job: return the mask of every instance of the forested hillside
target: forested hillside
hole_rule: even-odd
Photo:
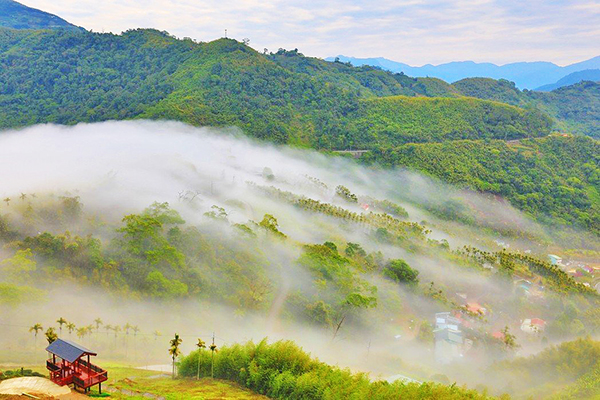
[[[600,82],[585,81],[569,86],[564,86],[550,92],[532,91],[520,91],[513,83],[506,80],[495,80],[487,78],[469,78],[454,83],[453,85],[461,94],[478,98],[498,101],[526,108],[535,108],[555,118],[557,122],[556,128],[562,131],[584,134],[596,138],[600,138]]]
[[[563,203],[555,199],[531,200],[549,191],[541,186],[548,184],[534,178],[514,190],[506,190],[512,183],[503,182],[505,171],[531,170],[534,177],[540,175],[537,164],[529,165],[523,157],[509,157],[501,169],[481,157],[496,154],[498,144],[479,142],[470,147],[450,144],[420,147],[433,154],[442,146],[446,155],[462,152],[460,163],[450,169],[430,165],[415,157],[390,157],[388,149],[412,143],[438,143],[457,140],[514,140],[547,136],[555,126],[587,129],[597,123],[594,111],[597,88],[591,84],[580,84],[591,97],[581,97],[578,87],[568,87],[549,93],[519,92],[509,81],[465,80],[452,85],[436,79],[407,77],[366,66],[357,68],[338,62],[332,63],[302,55],[296,50],[262,54],[235,40],[223,39],[208,43],[197,43],[189,39],[179,40],[156,30],[135,30],[119,35],[64,30],[46,31],[24,31],[0,29],[0,80],[4,83],[0,89],[0,128],[10,128],[49,122],[62,124],[140,118],[180,120],[197,126],[238,126],[248,135],[276,143],[291,144],[323,150],[374,150],[366,159],[390,166],[403,166],[424,170],[450,182],[477,179],[473,176],[459,176],[459,170],[470,167],[474,160],[479,160],[480,178],[468,185],[476,189],[508,196],[512,203],[536,217],[551,215],[563,221],[594,229],[598,204],[591,181],[561,179],[561,186],[570,193],[584,194],[579,199]],[[552,115],[563,115],[566,122],[554,122],[526,99],[533,99]],[[579,176],[584,174],[583,164],[590,163],[588,159],[573,166]],[[596,143],[585,140],[578,145],[590,152]],[[564,171],[549,172],[565,176]],[[533,96],[547,96],[540,100]]]
[[[80,29],[57,16],[37,9],[31,8],[12,0],[0,0],[0,27],[19,29]]]
[[[600,144],[592,139],[583,137],[572,137],[552,136],[541,139],[532,139],[510,144],[502,141],[492,141],[484,144],[476,141],[458,141],[435,144],[410,144],[390,149],[376,151],[372,157],[384,165],[410,165],[452,183],[469,187],[481,191],[498,194],[510,200],[513,205],[549,223],[553,220],[576,225],[600,233]]]
[[[1,105],[4,112],[0,120],[0,127],[13,127],[42,122],[70,123],[140,117],[178,119],[198,125],[237,125],[251,135],[283,143],[300,143],[313,147],[341,150],[358,141],[347,130],[356,120],[355,111],[361,107],[361,99],[376,96],[437,94],[434,83],[392,74],[368,67],[360,68],[309,59],[296,52],[281,51],[274,55],[263,55],[236,41],[224,39],[209,43],[195,43],[190,40],[177,40],[165,34],[150,30],[130,31],[121,36],[63,31],[41,32],[3,30],[0,42],[3,88]],[[447,124],[461,128],[453,131],[453,138],[491,137],[504,139],[508,135],[513,138],[546,135],[550,130],[550,121],[541,114],[496,104],[461,98],[453,102],[454,110],[430,121],[430,130],[448,130]],[[413,141],[416,133],[403,130],[402,117],[388,114],[385,118],[398,120],[396,127],[390,128],[386,121],[377,122],[377,118],[361,129],[361,135],[392,128],[396,137],[389,145]],[[435,102],[403,102],[401,111],[425,114],[428,107],[440,108]],[[473,106],[474,120],[460,114]],[[424,134],[418,141],[440,140]],[[376,116],[378,108],[369,107],[369,116]],[[456,104],[467,102],[458,113]],[[371,147],[386,143],[371,142]]]

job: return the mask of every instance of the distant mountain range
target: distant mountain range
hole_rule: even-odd
[[[570,74],[562,78],[553,84],[543,85],[535,90],[542,91],[551,91],[562,87],[571,85],[576,84],[583,81],[587,81],[600,82],[600,69],[587,69],[589,70],[578,71]]]
[[[592,69],[600,69],[600,56],[581,62],[562,67],[549,62],[522,62],[507,64],[501,66],[490,63],[478,63],[471,61],[452,62],[438,65],[429,64],[419,67],[415,67],[383,58],[357,58],[340,55],[336,57],[328,57],[326,61],[333,61],[337,58],[342,62],[348,62],[356,66],[366,65],[375,66],[393,72],[401,72],[414,77],[433,77],[442,79],[448,82],[454,82],[465,78],[476,77],[484,77],[496,79],[506,79],[514,82],[519,88],[532,90],[542,86],[552,84],[572,73]]]
[[[82,29],[57,16],[37,9],[31,8],[12,0],[0,0],[0,26],[15,29],[55,29],[59,28],[76,29]]]

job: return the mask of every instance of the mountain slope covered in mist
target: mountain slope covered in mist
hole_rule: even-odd
[[[72,124],[79,122],[137,118],[173,119],[204,126],[238,126],[247,134],[269,141],[303,145],[323,150],[372,149],[375,163],[382,160],[389,164],[390,157],[380,157],[381,152],[410,142],[423,143],[462,139],[497,139],[508,140],[547,135],[551,128],[551,120],[534,109],[519,108],[497,102],[461,97],[458,89],[436,79],[416,79],[367,67],[361,68],[304,57],[296,51],[280,51],[275,54],[260,54],[236,41],[224,39],[209,43],[195,43],[190,40],[178,40],[158,31],[138,30],[119,35],[64,31],[40,32],[0,30],[0,75],[6,84],[2,87],[0,127],[14,127],[45,122]],[[588,228],[596,218],[594,208],[589,206],[594,190],[586,180],[581,187],[562,179],[560,185],[571,189],[584,201],[569,203],[565,220]],[[534,216],[557,215],[558,208],[537,207],[535,203],[527,208]],[[531,185],[519,188],[522,195],[541,193],[540,182],[534,180]],[[439,177],[455,182],[457,177],[449,171]],[[421,164],[416,161],[404,166],[421,168]],[[488,168],[487,174],[495,175],[494,170],[482,164],[480,168]],[[504,192],[516,204],[520,204],[510,192]],[[476,98],[475,90],[468,93]]]
[[[11,337],[40,319],[46,325],[58,318],[55,304],[71,304],[75,298],[77,306],[60,309],[68,320],[79,321],[96,314],[107,321],[127,319],[148,335],[155,330],[186,332],[215,331],[229,343],[271,337],[294,340],[318,353],[320,359],[388,376],[408,372],[416,379],[487,385],[500,394],[506,388],[486,371],[493,361],[515,357],[520,347],[530,352],[544,347],[545,342],[597,334],[600,297],[585,278],[576,278],[546,260],[548,251],[560,251],[580,257],[600,251],[594,239],[570,230],[565,240],[554,228],[545,229],[503,201],[406,171],[372,169],[345,159],[311,151],[272,146],[223,131],[200,129],[173,122],[125,121],[63,127],[42,125],[0,135],[0,168],[20,171],[4,177],[0,210],[0,313],[10,324],[0,324],[0,338]],[[448,312],[459,318],[466,345],[447,361],[438,361],[446,353],[436,350],[436,313]],[[101,344],[106,354],[119,354],[117,331],[109,338],[96,332],[94,341]],[[547,322],[544,334],[531,334],[520,329],[525,318],[540,318]],[[163,343],[147,347],[166,357]]]

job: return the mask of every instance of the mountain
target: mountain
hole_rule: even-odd
[[[516,140],[548,136],[557,122],[531,104],[532,100],[507,81],[475,80],[467,91],[465,82],[455,86],[434,78],[413,78],[367,66],[357,68],[343,63],[332,63],[284,50],[271,54],[262,54],[232,39],[221,39],[207,43],[176,39],[165,33],[154,30],[134,30],[118,35],[66,30],[36,31],[0,29],[0,80],[6,83],[0,89],[0,128],[12,128],[41,123],[69,124],[139,118],[178,120],[197,126],[237,126],[247,134],[263,140],[329,151],[360,149],[373,151],[363,161],[427,169],[416,160],[408,158],[387,158],[388,154],[380,151],[414,143],[435,143],[469,140],[486,147],[489,140]],[[550,215],[558,215],[565,220],[594,230],[599,226],[592,181],[568,181],[557,172],[543,182],[532,178],[531,184],[514,186],[463,182],[467,187],[503,195],[523,208],[522,197],[535,194],[550,201],[545,181],[573,189],[567,194],[578,198],[567,203],[539,201],[527,206],[532,216],[542,219]],[[552,112],[564,104],[578,105],[581,97],[577,90],[556,90],[546,107],[545,98],[533,99]],[[512,92],[522,104],[507,104],[504,97],[494,97],[496,84],[508,93]],[[432,172],[444,180],[455,181],[459,172],[454,170]],[[579,117],[591,119],[578,122],[580,128],[593,124],[594,113],[581,112]],[[496,175],[501,171],[491,164],[482,163],[480,168],[488,168],[487,174]],[[592,150],[594,142],[584,140],[578,145]],[[446,148],[436,147],[433,151],[444,152]],[[598,94],[590,89],[591,99]]]
[[[582,81],[587,81],[600,82],[600,69],[588,69],[572,73],[562,78],[555,83],[541,86],[536,89],[538,91],[551,91],[564,86],[572,85],[578,83]]]
[[[476,77],[486,77],[496,79],[505,79],[515,82],[518,88],[533,89],[546,84],[551,84],[571,73],[587,69],[600,68],[600,56],[564,67],[548,62],[522,62],[499,65],[488,63],[478,63],[471,61],[452,62],[438,65],[437,66],[429,64],[420,67],[416,67],[382,58],[357,58],[340,55],[336,57],[328,57],[326,61],[333,61],[337,59],[342,62],[349,62],[354,66],[369,65],[375,66],[397,73],[402,72],[409,76],[420,77],[434,77],[442,79],[448,82],[454,82],[465,78]]]
[[[74,25],[57,16],[37,9],[31,8],[15,1],[11,0],[0,0],[0,27],[4,27],[16,29],[55,29],[59,28],[68,29],[82,29]]]
[[[555,129],[600,138],[600,82],[583,81],[572,85],[562,87],[549,92],[519,90],[513,83],[503,79],[497,80],[489,78],[467,78],[456,82],[452,85],[461,95],[506,103],[525,108],[536,108],[553,117],[556,121]]]

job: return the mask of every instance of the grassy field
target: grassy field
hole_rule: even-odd
[[[267,397],[256,394],[231,382],[207,378],[203,378],[199,380],[181,379],[173,379],[169,376],[159,372],[138,369],[115,363],[103,362],[97,363],[109,371],[109,381],[103,385],[103,396],[116,399],[140,399],[163,398],[167,400],[193,399],[200,400],[238,399],[243,400],[252,399],[254,400],[267,399]],[[45,374],[45,369],[39,365],[33,366],[29,365],[23,367]],[[98,396],[97,388],[91,394],[92,398]],[[9,368],[4,365],[0,365],[0,370]],[[10,369],[15,369],[14,365],[10,365]]]

